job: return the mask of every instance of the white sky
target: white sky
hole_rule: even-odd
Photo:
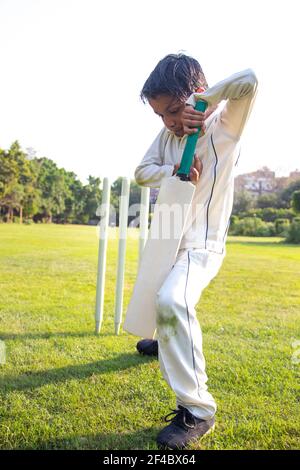
[[[139,94],[144,82],[158,61],[167,54],[182,50],[198,59],[211,85],[235,72],[252,67],[259,78],[259,94],[243,139],[243,151],[240,159],[238,172],[243,173],[267,165],[281,175],[300,167],[298,136],[300,132],[300,121],[298,117],[300,76],[299,56],[300,32],[297,0],[210,0],[206,2],[174,0],[0,0],[0,63],[1,67],[0,106],[0,147],[7,149],[16,138],[23,148],[33,147],[39,155],[53,159],[58,165],[76,173],[84,183],[88,175],[104,177],[132,176],[135,168],[162,126],[160,121],[150,108],[139,101]]]

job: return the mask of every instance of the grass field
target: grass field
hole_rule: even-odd
[[[135,349],[137,338],[122,332],[117,338],[114,334],[114,305],[117,252],[117,239],[109,241],[104,323],[99,337],[94,335],[94,311],[97,253],[97,237],[95,227],[46,225],[24,226],[1,224],[0,229],[0,338],[6,345],[6,363],[0,366],[0,449],[156,449],[155,437],[164,424],[162,419],[175,405],[175,398],[161,377],[157,360],[139,356]],[[192,449],[299,449],[300,422],[299,413],[300,332],[299,327],[300,297],[300,247],[281,244],[279,239],[230,238],[227,245],[227,256],[220,272],[203,294],[197,310],[203,333],[210,391],[218,402],[216,429]],[[124,306],[128,302],[136,271],[137,259],[137,241],[131,238],[128,242]]]

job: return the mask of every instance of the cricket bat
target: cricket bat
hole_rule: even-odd
[[[188,137],[177,174],[162,180],[153,215],[147,241],[144,248],[133,291],[126,313],[123,329],[132,334],[146,338],[153,338],[156,328],[156,304],[157,294],[174,265],[195,191],[195,185],[190,182],[189,175],[194,156],[196,145],[201,129]],[[198,101],[195,106],[196,110],[204,112],[208,106],[206,101]]]

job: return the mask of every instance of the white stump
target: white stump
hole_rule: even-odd
[[[141,196],[140,217],[140,221],[139,244],[139,263],[140,263],[143,250],[147,240],[148,236],[148,229],[149,209],[150,187],[142,187],[141,192]]]
[[[96,331],[96,335],[100,332],[103,316],[104,297],[105,287],[106,256],[107,248],[108,229],[109,219],[110,195],[110,184],[108,178],[104,178],[103,183],[102,201],[99,215],[101,216],[100,225],[99,247],[98,252],[97,284],[96,289],[96,306],[95,311]]]
[[[125,177],[122,180],[122,186],[120,206],[119,215],[119,237],[118,258],[117,277],[116,281],[115,304],[115,334],[118,335],[122,318],[123,302],[124,277],[125,265],[126,245],[128,218],[129,195],[130,193],[130,179]]]

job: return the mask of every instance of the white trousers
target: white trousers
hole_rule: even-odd
[[[195,306],[198,302],[203,290],[216,275],[220,269],[224,256],[204,249],[184,249],[179,251],[176,262],[157,295],[157,338],[159,346],[159,358],[160,368],[164,378],[176,395],[177,405],[182,405],[198,418],[209,419],[214,416],[216,409],[216,404],[212,396],[207,390],[207,376],[205,372],[205,361],[202,350],[202,332],[196,316]]]

